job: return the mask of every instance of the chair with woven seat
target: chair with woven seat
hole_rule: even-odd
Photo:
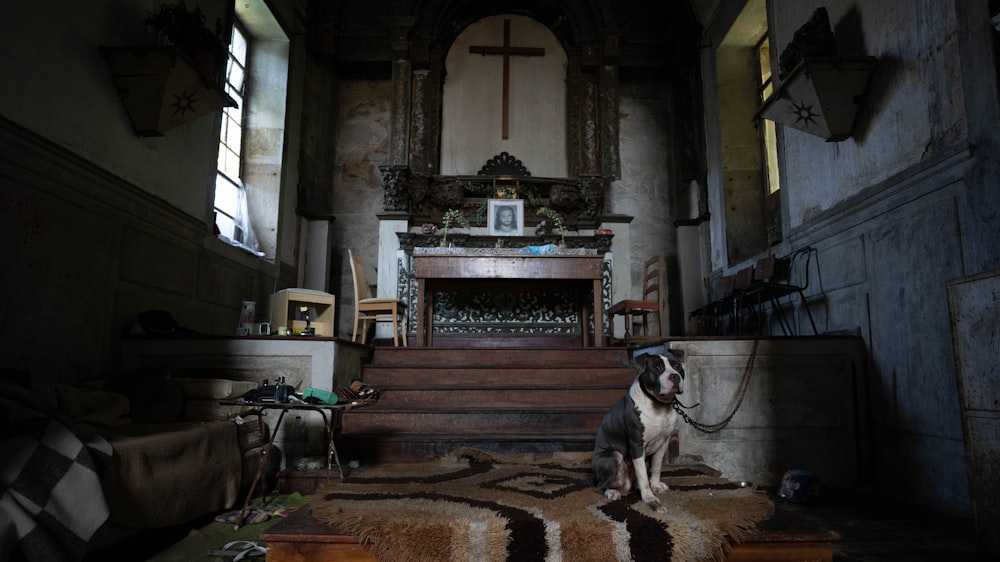
[[[665,260],[663,255],[657,255],[647,260],[644,265],[642,297],[638,299],[628,299],[616,302],[608,308],[609,318],[613,320],[616,315],[624,316],[625,324],[624,343],[627,345],[633,342],[652,341],[665,338],[664,312],[664,296],[661,288],[663,281]],[[641,318],[641,335],[632,333],[634,319]],[[657,323],[657,334],[651,334],[649,316],[654,316]]]
[[[407,347],[406,320],[406,303],[397,298],[376,298],[371,293],[371,288],[367,282],[362,259],[353,255],[353,251],[348,249],[354,281],[355,322],[351,341],[356,341],[360,332],[362,345],[366,342],[369,324],[381,321],[392,321],[394,346],[398,347],[401,333],[403,346]]]

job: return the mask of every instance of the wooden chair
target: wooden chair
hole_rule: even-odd
[[[665,279],[665,260],[663,255],[658,255],[647,260],[644,265],[643,287],[641,299],[630,299],[617,302],[608,308],[608,315],[612,321],[617,314],[625,317],[625,328],[624,341],[626,345],[636,341],[650,341],[665,338],[664,309],[664,295],[661,289]],[[642,335],[632,335],[633,317],[640,317],[642,321]],[[648,316],[655,316],[657,323],[657,335],[650,334]]]
[[[367,283],[362,259],[353,255],[353,251],[349,249],[349,253],[354,283],[354,302],[355,320],[352,341],[356,341],[360,330],[362,345],[366,340],[369,324],[380,321],[393,321],[393,339],[395,347],[399,347],[399,335],[402,334],[403,347],[407,347],[407,340],[405,316],[406,305],[401,299],[393,298],[379,298],[373,297],[370,287]]]

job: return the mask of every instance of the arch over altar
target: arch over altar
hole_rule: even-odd
[[[497,14],[471,19],[449,37],[437,37],[444,50],[415,53],[402,47],[393,61],[389,159],[380,169],[384,199],[379,221],[377,295],[410,299],[409,257],[414,246],[435,244],[421,233],[421,224],[440,224],[445,213],[456,208],[470,220],[470,227],[460,234],[449,232],[449,239],[471,248],[530,246],[551,240],[532,236],[541,219],[537,210],[546,206],[559,214],[565,224],[567,241],[574,247],[590,247],[603,253],[608,267],[607,297],[624,299],[631,290],[629,217],[606,214],[606,194],[610,181],[621,173],[618,154],[617,73],[614,66],[600,65],[598,59],[585,57],[544,24],[523,15]],[[513,198],[524,200],[524,237],[488,237],[485,210],[490,199]],[[402,39],[408,27],[398,29]]]

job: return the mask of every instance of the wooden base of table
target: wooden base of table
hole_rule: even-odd
[[[266,562],[375,562],[373,549],[362,546],[357,537],[337,534],[328,526],[316,520],[312,515],[309,506],[303,506],[292,513],[284,520],[274,525],[261,535],[260,539],[267,544]]]
[[[340,476],[335,470],[317,469],[319,470],[299,471],[282,471],[277,473],[277,482],[279,491],[284,494],[293,493],[298,493],[302,495],[310,495],[316,493],[316,491],[328,484],[340,481]]]

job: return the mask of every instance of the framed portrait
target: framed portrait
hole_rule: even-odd
[[[488,220],[488,234],[492,236],[523,236],[524,220],[524,201],[520,199],[489,199],[487,212]]]

